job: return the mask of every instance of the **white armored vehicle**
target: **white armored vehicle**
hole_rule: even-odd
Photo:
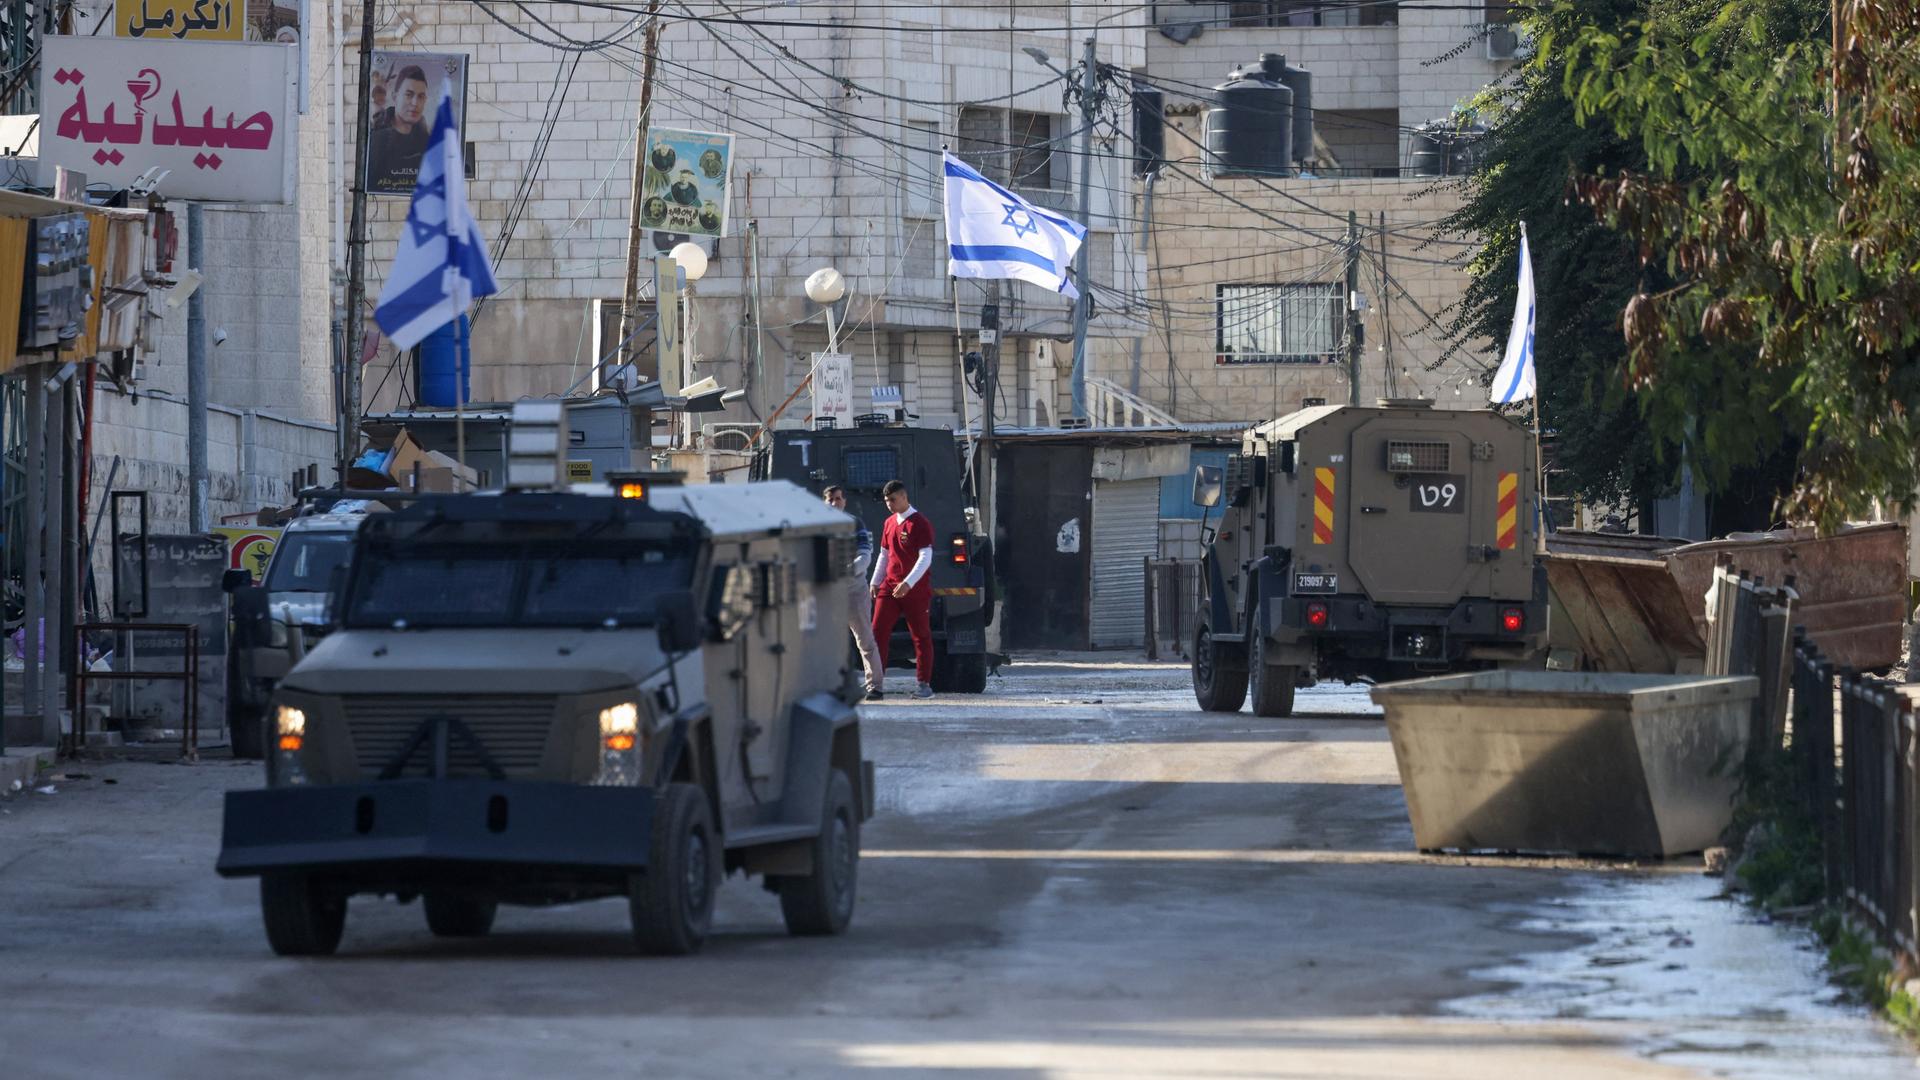
[[[838,934],[853,916],[861,823],[873,814],[872,766],[864,760],[843,630],[854,521],[788,482],[686,487],[663,475],[635,474],[588,488],[427,497],[398,512],[371,516],[359,530],[330,633],[278,685],[267,713],[267,787],[228,794],[219,873],[259,877],[267,939],[278,954],[329,954],[339,946],[350,896],[421,897],[429,929],[442,936],[485,935],[500,903],[537,905],[624,895],[637,945],[646,953],[692,953],[708,934],[717,886],[731,872],[762,876],[794,934]]]

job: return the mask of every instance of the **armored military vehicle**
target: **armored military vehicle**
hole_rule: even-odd
[[[848,512],[860,517],[878,544],[888,512],[881,496],[882,486],[897,478],[906,484],[915,507],[931,521],[939,547],[929,571],[933,596],[930,619],[935,651],[932,686],[937,692],[982,693],[990,665],[985,632],[993,619],[997,596],[988,539],[979,534],[976,509],[965,482],[962,454],[952,431],[869,421],[850,429],[774,430],[770,447],[755,460],[752,473],[756,478],[788,480],[818,493],[831,483],[846,488]],[[912,668],[915,658],[904,622],[895,631],[889,650],[891,666]]]
[[[218,872],[258,877],[268,943],[280,955],[331,954],[340,942],[350,896],[370,894],[422,899],[428,928],[440,936],[485,935],[500,903],[537,905],[625,895],[635,940],[644,953],[692,953],[705,939],[723,874],[761,875],[794,934],[838,934],[853,917],[860,827],[873,813],[873,772],[863,758],[854,687],[839,634],[816,631],[843,626],[854,522],[794,485],[781,482],[687,487],[649,473],[569,489],[431,496],[390,514],[371,515],[357,534],[331,631],[274,690],[265,788],[228,794]]]
[[[1538,664],[1547,641],[1548,595],[1544,566],[1536,558],[1533,437],[1525,428],[1493,412],[1441,411],[1422,401],[1383,401],[1378,407],[1314,406],[1250,429],[1224,469],[1196,469],[1195,500],[1205,506],[1226,505],[1202,557],[1203,594],[1192,663],[1195,695],[1204,710],[1237,711],[1250,694],[1258,716],[1286,716],[1292,711],[1295,689],[1323,678],[1378,682],[1447,670]]]
[[[267,751],[262,719],[275,686],[324,634],[331,589],[338,583],[357,530],[367,515],[359,510],[315,514],[294,519],[286,525],[259,587],[233,585],[235,628],[229,639],[227,714],[233,752],[236,757],[259,759]]]

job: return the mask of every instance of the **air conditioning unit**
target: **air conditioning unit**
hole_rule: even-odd
[[[702,444],[708,449],[743,452],[750,448],[762,425],[756,422],[717,422],[702,424],[701,429]]]
[[[1488,25],[1486,39],[1486,56],[1491,60],[1519,61],[1532,56],[1532,44],[1521,31],[1510,25]]]

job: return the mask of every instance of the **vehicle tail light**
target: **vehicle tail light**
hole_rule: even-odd
[[[1519,633],[1525,628],[1525,618],[1523,610],[1518,608],[1509,608],[1502,611],[1501,622],[1504,631],[1510,633]]]
[[[1329,620],[1329,613],[1327,605],[1317,602],[1306,605],[1306,619],[1308,626],[1318,629],[1327,627]]]
[[[970,558],[968,542],[965,534],[955,534],[951,540],[950,555],[953,565],[966,565]]]

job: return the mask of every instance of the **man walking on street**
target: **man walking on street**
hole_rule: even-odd
[[[884,674],[893,627],[904,616],[914,645],[918,684],[914,698],[932,698],[933,645],[930,624],[931,584],[928,576],[933,558],[934,532],[928,520],[911,505],[905,484],[896,478],[883,486],[883,496],[890,513],[883,529],[880,549],[872,580],[876,602],[872,629],[877,645],[880,670]]]
[[[850,570],[848,620],[864,670],[866,694],[869,699],[878,700],[882,698],[883,661],[877,648],[872,628],[871,594],[867,575],[873,557],[874,545],[872,534],[859,518],[855,516],[857,550]],[[823,499],[828,505],[843,512],[848,511],[844,487],[836,484],[824,488]]]

